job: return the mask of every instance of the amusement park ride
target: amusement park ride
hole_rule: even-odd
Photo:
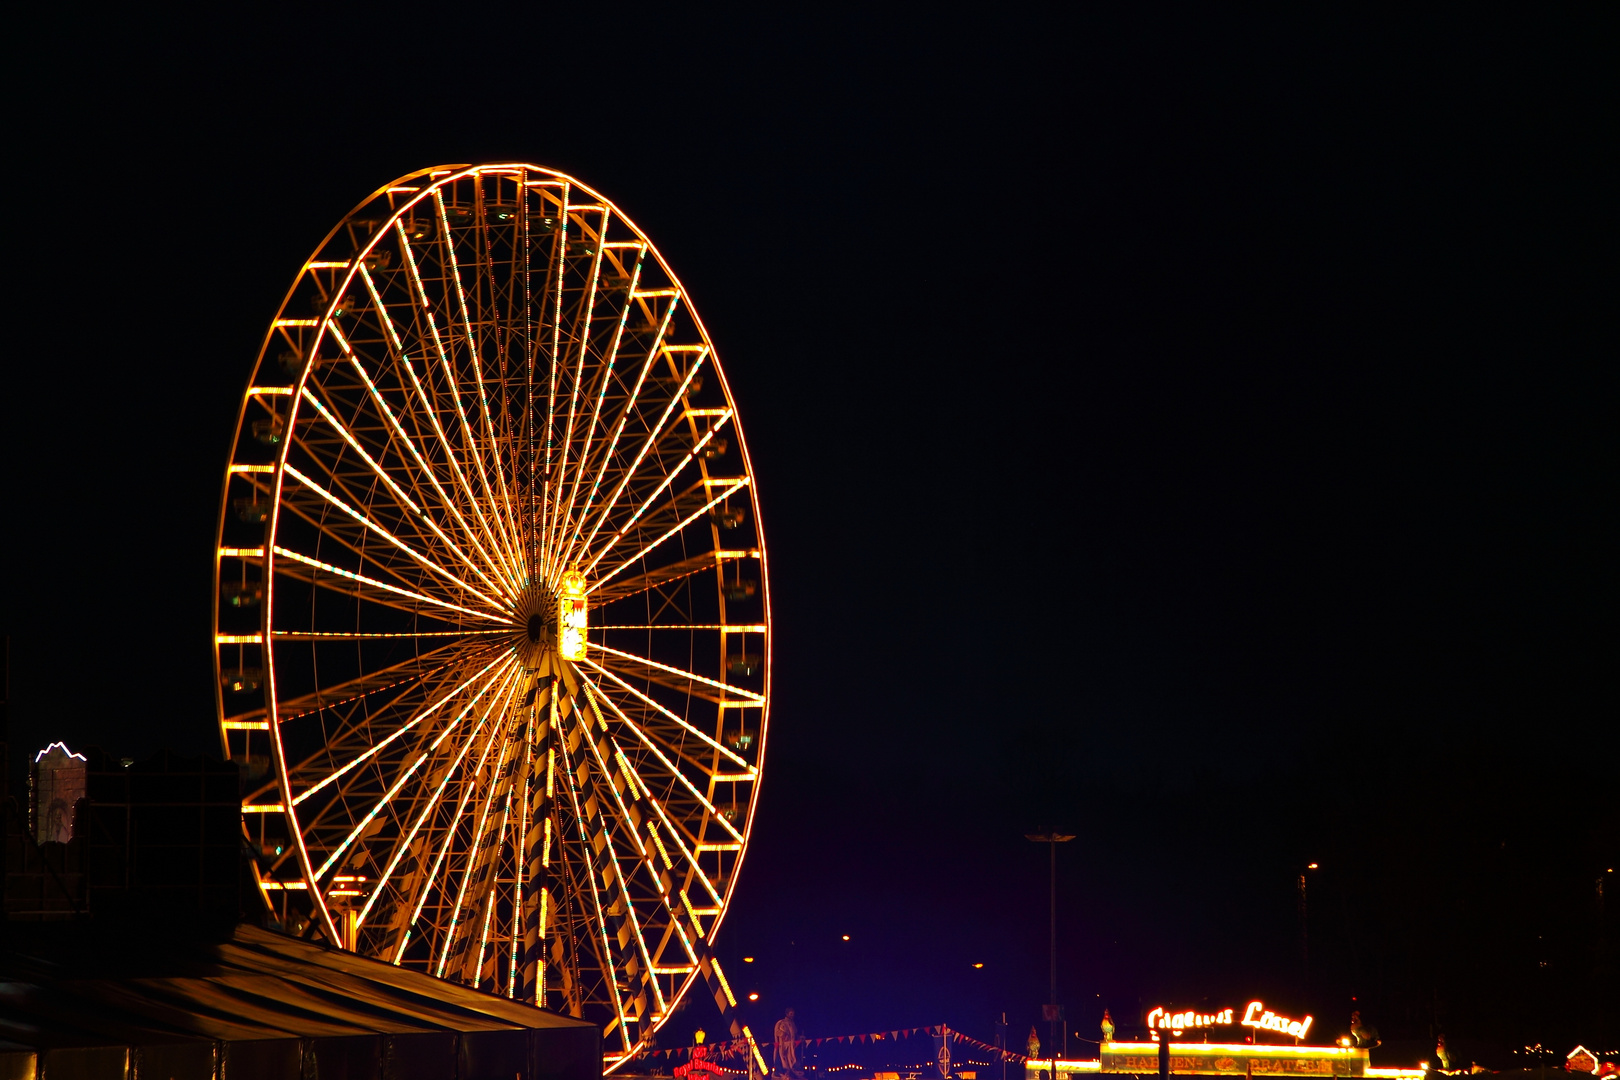
[[[752,1041],[709,944],[725,915],[748,841],[764,757],[770,683],[770,600],[755,483],[734,402],[710,340],[684,288],[650,240],[604,196],[566,175],[528,164],[423,169],[379,189],[336,225],[301,268],[271,323],[242,401],[222,494],[216,557],[218,713],[224,750],[248,775],[243,821],[257,852],[257,886],[286,931],[601,1024],[609,1071],[642,1047],[702,976],[737,1036]]]

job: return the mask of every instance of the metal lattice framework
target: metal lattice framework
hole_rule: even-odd
[[[770,645],[766,561],[754,482],[733,401],[710,340],[680,283],[648,239],[608,199],[568,176],[529,164],[424,169],[377,191],[336,226],[302,268],[269,330],[242,405],[221,504],[216,565],[218,707],[225,749],[250,775],[243,814],[265,900],[287,928],[356,951],[602,1023],[611,1067],[641,1047],[702,972],[728,1013],[732,995],[707,947],[725,914],[749,836],[766,736]]]

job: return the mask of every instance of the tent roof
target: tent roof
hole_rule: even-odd
[[[423,974],[243,924],[224,942],[137,942],[90,932],[84,925],[60,924],[20,938],[11,924],[12,938],[0,958],[0,1040],[28,1046],[169,1042],[197,1039],[239,1040],[439,1032],[475,1032],[590,1027],[594,1025]]]

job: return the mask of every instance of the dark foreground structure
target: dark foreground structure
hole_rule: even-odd
[[[70,840],[37,842],[16,800],[0,795],[4,860],[0,901],[0,1080],[594,1080],[601,1075],[600,1032],[595,1025],[282,933],[253,886],[240,812],[240,781],[235,764],[163,754],[144,762],[124,762],[90,750],[86,766],[86,795],[76,803]]]
[[[586,1080],[600,1075],[600,1038],[596,1026],[369,959],[244,925],[225,942],[111,941],[60,923],[49,932],[14,941],[0,960],[0,1080],[533,1080]]]

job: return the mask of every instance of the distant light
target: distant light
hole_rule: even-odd
[[[981,962],[975,962],[972,966],[976,969],[982,969],[985,965]]]
[[[1308,869],[1318,869],[1320,865],[1316,862],[1311,862],[1313,863],[1308,864]]]
[[[750,956],[748,957],[744,957],[743,959],[745,963],[754,963],[754,958]]]
[[[760,995],[756,992],[750,992],[747,996],[749,1001],[757,1001]]]
[[[842,940],[846,941],[850,941],[850,935],[846,934],[842,936]]]

